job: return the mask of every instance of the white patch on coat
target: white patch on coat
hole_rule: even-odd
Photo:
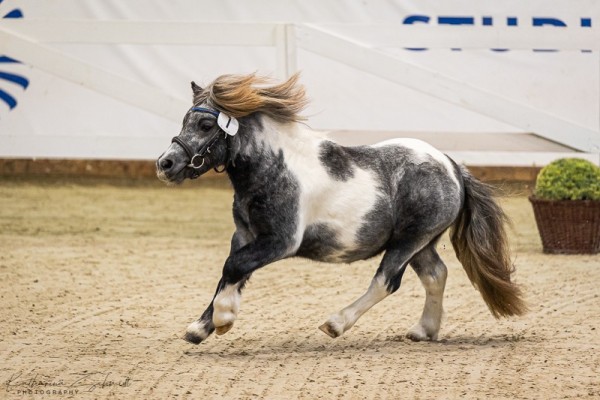
[[[357,233],[364,222],[364,217],[375,205],[378,197],[377,182],[372,171],[362,169],[353,164],[353,177],[343,181],[333,179],[319,159],[321,149],[320,145],[326,140],[321,135],[299,124],[273,124],[266,124],[263,133],[264,143],[270,146],[276,154],[281,150],[284,155],[286,166],[298,181],[300,188],[298,223],[294,247],[289,253],[295,252],[300,247],[305,229],[312,224],[324,223],[338,234],[336,238],[342,248],[339,253],[331,256],[327,260],[336,261],[345,251],[355,249]]]
[[[414,151],[416,156],[430,156],[445,167],[449,176],[450,176],[459,188],[460,184],[457,178],[454,166],[447,156],[437,149],[429,144],[421,140],[412,138],[395,138],[374,144],[372,147],[397,146],[405,147]],[[414,160],[417,164],[422,162],[431,161],[425,158]]]

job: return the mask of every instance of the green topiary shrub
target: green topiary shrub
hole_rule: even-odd
[[[574,158],[563,158],[555,161],[549,164],[540,171],[537,178],[535,190],[535,197],[540,199],[553,200],[600,200],[600,167],[586,160]]]

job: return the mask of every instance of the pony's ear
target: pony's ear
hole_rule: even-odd
[[[191,83],[191,87],[194,95],[196,95],[200,93],[203,89],[199,86],[193,81]]]
[[[202,93],[203,89],[199,86],[193,81],[191,82],[191,86],[193,93],[193,104],[197,104],[199,100],[199,98]]]

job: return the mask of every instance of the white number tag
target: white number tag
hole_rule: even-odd
[[[235,136],[238,131],[239,127],[239,123],[237,119],[233,117],[231,117],[226,114],[221,112],[218,116],[217,121],[220,128],[230,136]]]

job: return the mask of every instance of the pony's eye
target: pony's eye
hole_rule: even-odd
[[[199,125],[201,130],[204,132],[209,132],[214,126],[214,122],[212,121],[206,120],[202,120]]]

